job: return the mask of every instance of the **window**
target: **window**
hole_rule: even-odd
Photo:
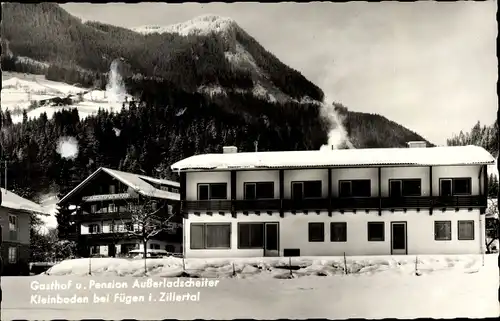
[[[18,224],[18,217],[15,215],[9,215],[9,239],[12,240],[17,240]]]
[[[198,187],[198,200],[222,200],[227,199],[227,183],[214,183],[212,184],[199,184]]]
[[[390,197],[404,197],[417,196],[421,196],[421,179],[404,179],[400,180],[390,180]]]
[[[238,223],[238,248],[244,249],[259,248],[263,248],[264,244],[264,223]]]
[[[346,242],[347,240],[347,223],[343,222],[334,222],[330,223],[330,236],[331,242]]]
[[[274,197],[274,182],[258,182],[254,183],[245,183],[244,185],[245,189],[244,194],[245,192],[245,199],[249,200],[256,199],[273,199]]]
[[[92,204],[90,209],[91,213],[96,213],[97,211],[97,206],[96,204]]]
[[[166,245],[165,248],[166,251],[172,253],[176,252],[175,251],[175,249],[174,245]]]
[[[100,231],[100,226],[97,224],[89,224],[88,229],[89,229],[89,233],[99,233]]]
[[[383,222],[368,222],[368,241],[384,241],[385,239],[385,223]]]
[[[114,185],[110,185],[109,188],[109,194],[115,194],[116,192],[116,186]]]
[[[17,216],[13,215],[9,215],[9,231],[17,231],[18,220]]]
[[[190,243],[191,249],[231,249],[231,224],[201,224],[191,223]]]
[[[316,181],[293,182],[292,183],[292,199],[299,200],[305,198],[322,198],[322,181]]]
[[[116,204],[109,204],[108,207],[108,211],[109,213],[113,213],[117,211],[117,209],[115,205]]]
[[[150,245],[150,249],[158,250],[162,248],[161,247],[159,244],[153,243],[151,244]]]
[[[309,242],[324,242],[324,223],[320,222],[316,222],[312,223],[309,223]]]
[[[366,180],[339,181],[339,197],[371,197],[371,180]]]
[[[151,207],[153,211],[156,211],[158,209],[158,205],[156,201],[152,201],[154,202],[151,202]]]
[[[434,231],[435,236],[435,240],[451,240],[451,221],[435,221],[435,233]]]
[[[98,246],[90,246],[90,253],[91,255],[95,254],[99,254],[100,252],[100,247]]]
[[[17,263],[17,247],[9,247],[8,252],[8,261],[10,264],[14,264]]]
[[[458,240],[474,240],[474,221],[470,220],[459,220],[458,223]]]
[[[440,196],[468,195],[472,194],[471,193],[471,178],[452,178],[448,179],[440,179]]]

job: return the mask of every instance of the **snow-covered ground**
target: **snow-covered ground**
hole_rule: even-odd
[[[110,295],[111,303],[93,303],[77,305],[37,305],[27,302],[31,294],[61,294],[65,291],[31,291],[28,283],[35,281],[46,283],[54,281],[63,282],[70,280],[87,285],[91,282],[126,282],[131,286],[136,280],[143,281],[147,279],[126,276],[115,277],[117,269],[125,275],[132,275],[132,271],[139,273],[142,259],[131,263],[114,259],[93,259],[94,276],[79,277],[74,274],[61,277],[45,276],[18,278],[3,277],[2,282],[4,297],[2,312],[4,319],[68,319],[101,318],[105,315],[107,319],[164,319],[166,314],[173,319],[222,319],[245,318],[264,319],[287,318],[322,318],[335,319],[358,318],[417,318],[421,317],[442,318],[466,317],[473,318],[497,317],[500,311],[497,299],[498,281],[497,255],[486,255],[484,267],[480,256],[419,256],[420,277],[414,274],[414,257],[373,257],[347,258],[348,265],[354,273],[344,275],[342,271],[343,258],[292,258],[292,264],[304,264],[304,268],[293,272],[296,277],[290,280],[275,276],[290,274],[285,269],[277,268],[274,262],[287,263],[286,259],[185,260],[188,268],[206,271],[207,275],[216,270],[227,276],[232,273],[231,262],[236,262],[237,276],[232,278],[220,278],[217,285],[212,287],[173,288],[121,289],[74,290],[67,293],[76,293],[80,296]],[[71,270],[88,270],[89,259],[73,261],[67,261],[55,266],[51,271],[64,274]],[[167,270],[179,269],[182,260],[173,259],[149,260],[149,266],[153,267],[153,262],[163,262],[162,266],[150,271],[167,277]],[[160,302],[161,292],[192,293],[199,301]],[[120,292],[129,295],[144,295],[147,301],[150,293],[154,301],[127,304],[114,302],[114,294]],[[322,271],[336,275],[326,276],[314,275],[313,271]],[[178,278],[168,278],[165,282],[176,282]],[[262,268],[250,267],[260,261]],[[157,282],[164,279],[151,277]],[[108,277],[95,276],[108,273]],[[206,281],[200,278],[192,280]]]
[[[96,114],[100,108],[111,111],[120,111],[122,104],[108,101],[106,91],[100,90],[93,90],[63,83],[48,80],[42,75],[37,75],[9,72],[2,72],[2,79],[1,103],[3,111],[8,108],[11,112],[13,121],[18,122],[22,121],[22,111],[30,107],[31,102],[58,97],[64,98],[69,95],[73,95],[86,92],[82,97],[83,101],[76,101],[76,97],[73,105],[69,106],[59,107],[44,106],[28,111],[28,117],[33,118],[38,117],[41,113],[46,112],[49,119],[57,111],[74,108],[78,109],[80,117],[84,118],[90,115]],[[128,99],[132,98],[128,95]]]
[[[416,257],[417,256],[365,256],[347,257],[345,263],[343,257],[295,257],[290,259],[282,257],[243,258],[184,259],[184,264],[186,273],[200,277],[212,277],[223,278],[236,276],[242,278],[254,277],[263,278],[282,278],[290,275],[289,266],[291,261],[293,276],[326,276],[344,274],[346,266],[349,274],[364,274],[393,273],[404,275],[413,275],[415,271],[415,264],[417,260],[417,272],[421,274],[429,274],[435,272],[448,270],[459,271],[463,273],[477,272],[482,264],[482,256],[478,255],[450,256],[436,256],[425,255]],[[144,261],[118,258],[93,258],[91,264],[92,274],[100,276],[144,276]],[[170,257],[168,258],[147,260],[148,275],[162,277],[178,277],[183,273],[183,262],[181,258]],[[73,275],[80,276],[89,274],[89,262],[87,258],[62,261],[47,271],[47,275]]]

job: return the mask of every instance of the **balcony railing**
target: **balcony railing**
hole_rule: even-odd
[[[335,211],[342,210],[366,210],[408,209],[441,208],[475,208],[488,206],[486,196],[478,195],[476,196],[464,196],[442,197],[438,196],[402,197],[395,198],[391,197],[345,198],[332,198],[330,202],[329,198],[293,200],[292,199],[252,200],[185,201],[182,202],[182,211],[186,213],[192,212],[243,211],[256,211],[273,210],[278,211],[322,210],[326,211],[330,208]]]
[[[300,210],[324,210],[328,209],[329,205],[329,200],[326,198],[320,198],[316,199],[301,199],[297,200],[293,199],[283,199],[283,210],[287,211]]]
[[[206,211],[210,212],[211,211],[215,212],[220,211],[231,211],[231,200],[205,200],[201,201],[184,201],[182,205],[182,210],[185,212]]]
[[[281,209],[281,199],[271,199],[269,200],[239,200],[233,201],[234,210],[237,211],[249,211],[249,210],[253,211],[258,210],[256,211],[263,210],[261,211],[270,210],[275,210],[277,211]]]
[[[487,207],[487,197],[479,195],[477,196],[462,196],[440,197],[433,197],[433,207],[438,208],[445,208],[449,207],[456,208],[466,208],[483,207]]]
[[[387,197],[381,199],[381,209],[402,209],[423,208],[429,208],[433,206],[433,197],[420,197]]]
[[[112,200],[119,200],[135,198],[137,197],[128,193],[118,193],[116,194],[105,194],[86,196],[82,197],[82,201],[87,202],[105,201]]]
[[[379,209],[380,205],[380,199],[377,197],[357,197],[355,198],[332,198],[332,209],[337,210],[360,209]]]
[[[80,213],[73,215],[71,215],[71,221],[88,222],[106,220],[114,220],[129,219],[133,216],[131,212],[109,212],[107,213],[87,213],[89,214]]]

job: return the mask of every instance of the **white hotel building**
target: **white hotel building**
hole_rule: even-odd
[[[494,164],[494,157],[482,148],[475,146],[425,148],[425,143],[411,142],[408,148],[238,153],[235,147],[225,147],[222,154],[196,155],[175,163],[171,169],[180,174],[180,197],[182,203],[185,257],[315,256],[416,254],[479,254],[485,251],[485,230],[484,215],[487,204],[487,165]]]

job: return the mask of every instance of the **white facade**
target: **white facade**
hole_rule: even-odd
[[[295,214],[285,211],[282,218],[278,212],[255,214],[251,212],[247,215],[238,212],[234,218],[229,211],[222,214],[190,213],[184,220],[184,253],[186,257],[245,257],[264,256],[264,249],[238,249],[238,222],[273,222],[278,223],[279,256],[283,256],[284,249],[299,249],[302,256],[368,255],[413,254],[478,254],[484,252],[484,216],[477,207],[472,209],[459,209],[447,208],[444,212],[436,207],[430,214],[429,209],[411,210],[388,210],[367,212],[363,210],[340,212],[333,211],[330,217],[327,211],[303,213],[299,211]],[[389,179],[421,179],[421,196],[430,196],[432,187],[432,196],[440,196],[440,179],[449,178],[471,178],[471,195],[481,195],[480,191],[484,185],[484,175],[480,173],[482,165],[455,165],[451,166],[391,167],[381,167],[380,197],[389,197]],[[190,227],[192,223],[231,223],[230,249],[191,249],[190,238]],[[364,168],[331,168],[331,179],[332,197],[339,197],[339,180],[371,179],[371,197],[379,197],[379,169],[374,166]],[[227,199],[230,199],[231,171],[199,171],[186,173],[186,201],[197,201],[198,183],[227,183]],[[322,198],[328,198],[328,169],[284,169],[284,199],[291,198],[291,183],[295,181],[322,180]],[[274,182],[275,198],[279,199],[279,170],[238,170],[236,174],[236,200],[244,199],[244,182]],[[405,253],[392,252],[392,223],[405,223]],[[330,225],[333,221],[346,223],[346,241],[334,242],[330,241]],[[368,241],[368,222],[384,222],[384,241]],[[435,221],[445,221],[451,223],[451,240],[435,240]],[[474,236],[473,240],[458,240],[458,227],[459,221],[473,221]],[[309,223],[324,223],[324,242],[309,242]]]

